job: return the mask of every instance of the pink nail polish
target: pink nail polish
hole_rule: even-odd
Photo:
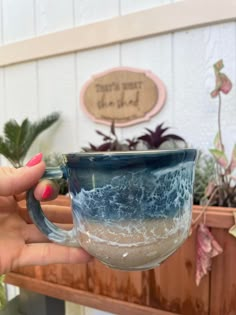
[[[53,193],[53,188],[49,185],[48,184],[45,188],[43,193],[42,194],[42,199],[46,199],[51,197]]]
[[[26,166],[30,167],[34,166],[38,164],[42,161],[42,157],[43,157],[42,153],[39,153],[33,157],[26,165]]]

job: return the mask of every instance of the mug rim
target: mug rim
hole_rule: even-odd
[[[83,157],[96,156],[102,156],[131,155],[138,155],[143,154],[147,155],[156,154],[158,155],[165,154],[171,153],[169,154],[179,153],[183,153],[187,152],[198,153],[198,150],[194,148],[184,148],[180,149],[181,148],[177,149],[163,149],[165,150],[157,149],[144,150],[140,150],[112,151],[93,151],[87,152],[83,151],[79,152],[73,152],[64,154],[62,155],[66,157],[71,156]]]

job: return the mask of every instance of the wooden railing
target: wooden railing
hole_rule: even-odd
[[[61,299],[119,314],[127,314],[138,315],[145,314],[168,315],[174,314],[189,315],[231,315],[236,314],[236,274],[235,270],[236,252],[236,240],[228,232],[228,228],[234,224],[233,213],[234,209],[208,208],[204,218],[207,225],[211,227],[211,231],[224,250],[223,254],[213,259],[212,269],[209,275],[205,276],[197,288],[195,281],[196,247],[196,229],[180,249],[159,267],[152,270],[140,272],[130,272],[116,271],[108,268],[96,260],[86,265],[56,265],[21,268],[7,275],[6,281],[22,288]],[[58,197],[54,211],[60,211],[64,206],[69,216],[70,211],[68,198]],[[199,207],[193,207],[193,217],[197,216],[202,209]]]

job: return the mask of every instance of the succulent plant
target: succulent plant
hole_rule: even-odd
[[[182,142],[185,146],[186,144],[185,140],[177,135],[173,134],[164,134],[169,128],[163,128],[163,123],[157,126],[155,130],[153,131],[147,128],[146,127],[147,133],[141,136],[130,139],[119,140],[115,130],[115,126],[114,122],[112,122],[109,136],[98,130],[95,132],[103,138],[103,143],[99,145],[89,144],[89,147],[84,147],[83,150],[87,152],[96,151],[122,151],[137,150],[141,148],[144,150],[151,149],[163,148],[163,144],[167,144],[168,142],[169,148],[175,148],[179,147],[179,142]]]
[[[194,204],[200,204],[204,203],[205,193],[206,195],[206,189],[208,185],[208,183],[212,181],[215,177],[216,176],[215,171],[215,167],[216,167],[214,159],[208,154],[206,154],[201,151],[199,151],[198,159],[196,163],[195,173],[194,190],[194,201],[193,199]]]
[[[113,122],[112,121],[110,129],[110,133],[111,134],[107,135],[102,132],[98,130],[95,132],[103,138],[103,143],[97,146],[93,144],[89,143],[89,147],[85,147],[81,149],[86,152],[97,151],[103,152],[104,151],[122,151],[135,150],[136,146],[138,143],[138,141],[134,139],[132,140],[127,139],[123,141],[119,140],[115,129],[115,123]]]
[[[151,129],[146,128],[147,133],[139,137],[138,136],[138,140],[142,140],[146,144],[148,149],[156,149],[160,148],[163,144],[167,142],[171,142],[175,148],[175,146],[178,147],[179,146],[175,143],[181,141],[185,144],[186,144],[185,140],[181,137],[172,133],[166,135],[166,131],[170,128],[168,127],[163,127],[164,123],[161,123],[156,127],[154,131],[150,130]]]

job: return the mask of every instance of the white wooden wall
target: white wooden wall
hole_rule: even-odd
[[[173,127],[174,131],[185,138],[192,146],[206,150],[210,149],[217,127],[217,101],[210,98],[210,92],[214,87],[213,63],[222,58],[225,64],[224,71],[236,85],[236,22],[230,22],[211,26],[168,34],[112,46],[75,53],[53,58],[0,68],[0,132],[2,133],[3,123],[12,118],[20,122],[23,118],[27,117],[33,120],[46,115],[55,110],[60,111],[62,115],[61,123],[40,137],[31,150],[29,156],[40,151],[44,153],[77,151],[89,142],[96,143],[101,139],[94,133],[97,128],[107,131],[108,127],[94,123],[82,112],[79,102],[79,95],[82,85],[95,73],[117,66],[129,66],[150,70],[162,79],[167,89],[167,101],[162,111],[148,122],[118,130],[121,137],[131,137],[138,134],[146,127],[153,128],[160,122],[164,122],[169,126]],[[173,0],[62,0],[0,0],[0,41],[2,45],[28,38],[133,12],[173,2]],[[234,88],[230,95],[223,97],[222,124],[225,129],[223,136],[229,135],[228,141],[236,141],[236,89]],[[1,159],[2,164],[6,163],[5,159]]]
[[[88,141],[96,143],[101,139],[94,133],[96,128],[106,131],[108,127],[94,124],[82,111],[79,104],[79,94],[82,86],[92,74],[117,66],[131,66],[151,70],[162,79],[166,86],[168,96],[164,109],[148,122],[118,130],[121,136],[130,136],[139,134],[147,126],[153,129],[159,122],[166,122],[166,125],[173,127],[175,132],[183,136],[192,146],[206,150],[210,147],[217,128],[217,105],[216,100],[211,99],[209,94],[214,86],[214,78],[212,64],[220,58],[224,58],[225,70],[235,84],[236,80],[236,23],[233,22],[159,36],[107,47],[6,67],[0,69],[0,130],[7,119],[13,118],[19,121],[28,116],[32,120],[46,115],[55,110],[59,110],[62,114],[61,124],[42,135],[32,149],[30,155],[40,150],[47,154],[52,151],[57,152],[77,151],[83,146],[87,145]],[[166,4],[174,0],[151,0],[147,1],[125,0],[101,0],[97,1],[87,0],[20,0],[1,0],[0,15],[0,38],[2,45],[44,34],[140,10],[161,4]],[[235,138],[236,130],[236,106],[235,102],[236,88],[230,94],[223,98],[223,125],[231,131],[230,135]]]

